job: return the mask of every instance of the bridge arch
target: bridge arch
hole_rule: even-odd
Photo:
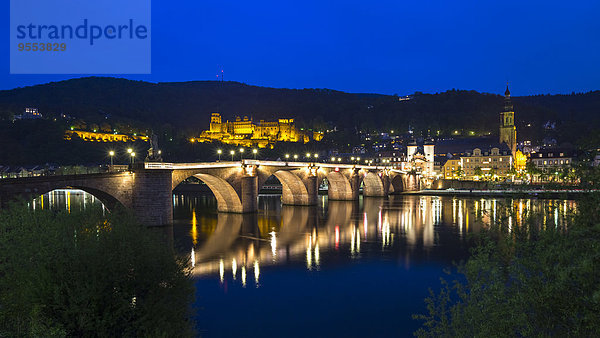
[[[214,195],[217,201],[217,209],[221,212],[230,212],[239,213],[243,212],[241,200],[238,194],[235,190],[232,185],[228,183],[225,179],[208,174],[199,173],[192,175],[206,184]]]
[[[386,196],[385,188],[382,180],[380,176],[373,172],[368,172],[364,175],[363,182],[364,186],[363,187],[363,196]]]
[[[282,195],[281,199],[283,204],[292,205],[305,205],[309,204],[309,198],[307,189],[302,179],[293,173],[289,171],[283,170],[279,170],[273,173],[273,174],[280,182],[282,186]]]
[[[403,175],[396,175],[392,178],[390,186],[390,193],[397,194],[399,194],[405,191],[405,185]]]
[[[344,175],[336,171],[328,173],[326,177],[328,182],[328,198],[332,200],[349,200],[353,199],[353,192],[351,184],[349,180]]]
[[[73,185],[58,185],[53,187],[46,187],[43,189],[38,189],[34,192],[30,192],[20,193],[14,197],[22,198],[26,200],[33,200],[41,196],[52,192],[56,190],[61,190],[66,189],[83,191],[91,195],[95,198],[101,202],[108,211],[112,211],[116,208],[129,206],[128,201],[123,201],[116,197],[110,193],[100,189],[85,186]]]

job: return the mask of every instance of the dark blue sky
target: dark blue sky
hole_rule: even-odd
[[[154,0],[152,4],[152,75],[114,75],[155,82],[165,81],[213,80],[223,67],[226,79],[264,86],[296,88],[328,88],[351,92],[365,92],[409,94],[415,91],[436,92],[454,88],[503,93],[505,82],[509,80],[513,94],[567,93],[600,89],[600,1],[459,1],[437,0],[401,1],[271,1],[234,1],[214,0],[168,1]],[[80,76],[9,75],[9,50],[5,46],[0,56],[0,89],[5,89]],[[6,23],[0,26],[0,44],[8,46],[9,1],[3,1],[0,6]]]

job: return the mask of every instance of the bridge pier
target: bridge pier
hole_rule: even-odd
[[[172,176],[172,170],[147,170],[142,167],[137,167],[133,173],[132,206],[133,212],[137,220],[142,224],[148,226],[152,226],[173,225],[173,220]]]
[[[384,173],[382,176],[383,189],[384,191],[385,196],[387,196],[390,194],[391,180],[389,174],[390,173],[385,172]]]
[[[306,187],[308,197],[307,201],[307,205],[316,205],[318,201],[318,177],[314,176],[309,176],[305,178],[304,183]]]
[[[352,199],[350,200],[357,200],[359,199],[360,191],[360,182],[361,184],[360,176],[358,172],[358,170],[355,170],[350,178],[350,182],[352,193]]]
[[[256,212],[258,209],[258,189],[259,191],[258,182],[258,178],[259,177],[255,176],[246,175],[242,177],[241,188],[241,196],[240,196],[242,207],[242,213]]]

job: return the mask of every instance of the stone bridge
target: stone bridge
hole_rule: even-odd
[[[4,205],[11,199],[17,197],[29,198],[38,196],[56,189],[68,188],[79,189],[92,194],[102,201],[108,209],[118,205],[132,209],[139,221],[147,225],[164,225],[172,223],[172,190],[188,178],[193,176],[205,183],[216,197],[218,210],[222,212],[239,213],[256,212],[258,191],[269,177],[274,176],[282,183],[282,203],[289,205],[313,205],[317,203],[318,189],[321,184],[326,184],[328,188],[328,196],[330,200],[352,200],[357,199],[361,190],[364,196],[387,196],[388,194],[419,190],[420,186],[420,177],[385,166],[371,166],[306,162],[295,162],[243,160],[241,161],[205,163],[160,163],[152,162],[136,164],[130,172],[61,176],[51,176],[0,180],[0,204]]]

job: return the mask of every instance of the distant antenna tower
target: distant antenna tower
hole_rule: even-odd
[[[224,82],[224,71],[222,68],[221,73],[221,81]]]

